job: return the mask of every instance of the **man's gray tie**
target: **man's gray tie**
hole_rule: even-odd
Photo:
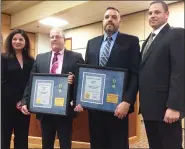
[[[106,39],[106,43],[103,50],[101,54],[100,61],[100,66],[106,66],[106,64],[107,64],[110,53],[110,48],[112,40],[112,37],[107,37]]]
[[[142,58],[143,59],[145,55],[146,55],[148,50],[150,46],[153,41],[153,36],[154,38],[156,34],[155,33],[151,33],[151,34],[145,46],[143,51]]]

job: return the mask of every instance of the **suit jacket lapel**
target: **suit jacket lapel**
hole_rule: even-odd
[[[65,48],[64,51],[64,55],[63,59],[62,72],[60,73],[66,73],[67,66],[68,64],[68,59],[69,53]]]
[[[141,52],[141,56],[143,53],[144,47],[145,47],[148,40],[150,36],[150,34],[144,42],[143,41]]]
[[[166,24],[160,32],[159,32],[150,46],[146,54],[141,62],[140,67],[143,65],[151,54],[153,50],[152,50],[155,46],[155,45],[158,41],[159,43],[161,39],[164,34],[164,33],[168,31],[170,27],[169,24]],[[143,43],[142,51],[143,53],[143,50],[147,42],[149,37],[148,37],[146,41]]]
[[[109,65],[109,64],[114,57],[116,57],[116,55],[120,52],[118,51],[119,47],[119,41],[120,37],[119,39],[120,33],[118,32],[116,39],[113,46],[108,60],[107,65]],[[122,42],[124,42],[124,40],[125,39],[121,38]]]
[[[47,54],[46,52],[46,58],[42,61],[44,61],[44,66],[43,64],[44,69],[43,67],[44,71],[44,72],[49,73],[50,73],[50,64],[51,60],[52,52],[48,52]]]
[[[151,53],[152,51],[152,47],[155,43],[156,42],[156,38],[160,36],[158,35],[161,33],[159,33],[154,40],[150,46],[147,52],[144,56],[142,62],[141,60],[141,64],[145,62],[148,57]],[[144,45],[143,45],[141,53],[143,54],[143,51],[146,45],[151,34],[150,34],[147,39],[144,43]]]
[[[28,63],[29,65],[29,60],[27,59],[23,56],[23,69],[22,69],[23,71],[26,67],[27,68]]]
[[[104,39],[104,36],[100,36],[97,41],[97,42],[94,46],[94,53],[96,54],[95,57],[95,61],[96,65],[100,66],[99,65],[99,63],[100,51],[103,39]]]
[[[145,47],[149,37],[150,37],[150,34],[144,42],[143,42],[141,50],[141,56],[142,58],[144,47]],[[140,61],[140,67],[143,63],[143,60]]]

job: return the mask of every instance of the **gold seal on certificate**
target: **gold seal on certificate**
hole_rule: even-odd
[[[64,106],[64,98],[55,98],[55,106]]]
[[[90,99],[90,93],[86,92],[84,94],[84,98],[86,99]]]
[[[118,102],[118,95],[114,94],[107,94],[107,100],[106,101],[110,103],[114,103],[117,104]]]

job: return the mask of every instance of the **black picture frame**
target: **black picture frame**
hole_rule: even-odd
[[[68,83],[68,75],[66,74],[55,74],[37,73],[32,73],[30,77],[31,77],[30,81],[29,92],[29,99],[28,110],[32,113],[38,114],[42,114],[61,115],[66,116],[68,115],[69,99],[69,94],[70,86]],[[48,89],[49,87],[52,89],[52,97],[44,96],[51,99],[50,104],[47,104],[43,106],[42,101],[43,100],[39,99],[41,103],[37,102],[38,103],[34,103],[36,99],[35,100],[35,95],[37,98],[38,90],[38,83],[36,83],[36,81],[39,82],[41,87],[40,88],[44,87]],[[42,94],[48,94],[47,90],[46,92]],[[53,85],[51,88],[51,81]],[[45,82],[45,84],[43,83],[41,82]],[[47,105],[48,107],[45,106]],[[47,81],[47,85],[46,83]],[[58,84],[58,88],[57,86]],[[54,97],[53,95],[54,93]]]
[[[82,107],[86,109],[91,109],[100,111],[113,112],[117,106],[117,105],[123,101],[123,97],[127,88],[128,80],[128,70],[126,69],[117,68],[107,67],[96,66],[85,64],[77,64],[76,78],[75,81],[75,105],[81,104]],[[89,74],[96,72],[99,74],[98,78],[102,78],[100,77],[103,71],[107,76],[104,82],[105,86],[104,93],[106,93],[97,97],[100,97],[101,101],[100,103],[92,101],[85,101],[85,94],[83,91],[85,87],[87,91],[87,88],[82,84],[84,84],[82,79],[84,78],[86,72],[84,74],[83,70],[91,72]],[[112,78],[118,76],[120,77],[115,79],[117,81],[121,80],[124,82],[117,82],[116,90],[114,87],[111,92],[110,86],[110,82],[109,77],[110,79]],[[108,76],[109,72],[112,72],[109,74],[113,75],[114,73],[114,76]],[[123,87],[120,89],[118,89],[118,85]],[[109,108],[105,105],[106,103]],[[109,100],[109,99],[113,99],[114,100]],[[109,86],[105,85],[108,84]],[[120,92],[119,93],[119,94],[116,93]],[[108,90],[110,91],[105,91]],[[123,77],[122,75],[123,73]],[[102,101],[103,99],[103,103]]]

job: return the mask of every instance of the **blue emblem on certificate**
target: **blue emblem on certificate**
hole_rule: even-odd
[[[81,64],[78,64],[78,70],[76,80],[76,105],[80,104],[85,108],[90,109],[94,109],[103,111],[114,112],[118,104],[122,102],[123,96],[125,91],[127,78],[127,70],[119,69],[104,67],[99,67]]]
[[[68,75],[54,74],[45,74],[35,73],[31,75],[30,97],[29,108],[30,112],[35,113],[53,114],[58,115],[67,115],[68,107],[69,103],[68,96],[69,85],[68,84]]]

